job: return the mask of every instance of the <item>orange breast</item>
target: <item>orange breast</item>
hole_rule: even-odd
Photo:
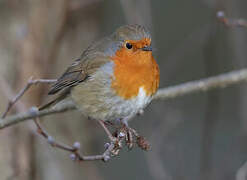
[[[141,51],[131,52],[122,47],[121,49],[117,51],[115,56],[112,57],[112,62],[113,60],[115,65],[114,68],[114,76],[112,80],[112,84],[111,86],[116,92],[120,96],[125,99],[130,99],[136,97],[138,94],[141,86],[145,91],[147,96],[151,96],[156,92],[159,85],[159,69],[157,64],[155,60],[152,55],[152,51]]]

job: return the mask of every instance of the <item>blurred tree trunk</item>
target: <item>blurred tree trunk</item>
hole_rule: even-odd
[[[238,28],[233,30],[231,34],[230,39],[232,43],[230,44],[234,54],[234,64],[237,68],[246,67],[247,65],[247,59],[246,61],[247,53],[246,49],[247,43],[247,36],[246,29],[242,28]],[[227,8],[227,12],[229,12],[229,15],[234,17],[235,18],[241,18],[246,19],[247,17],[247,10],[246,12],[247,2],[245,1],[230,1],[228,4]],[[247,134],[247,121],[245,117],[247,117],[247,113],[246,109],[247,103],[247,97],[245,96],[244,95],[246,91],[246,86],[242,86],[242,87],[239,91],[239,97],[240,108],[239,112],[241,116],[243,126],[242,127],[245,134],[246,136]]]
[[[217,131],[217,124],[219,120],[219,111],[221,99],[220,96],[222,91],[216,90],[207,92],[208,96],[206,108],[206,115],[202,123],[202,130],[201,134],[202,138],[201,142],[202,142],[200,158],[201,159],[200,174],[201,179],[204,180],[212,179],[214,171],[212,155],[214,151],[214,143]],[[225,5],[224,1],[219,0],[214,2],[214,7],[210,25],[209,29],[209,33],[205,47],[205,68],[206,76],[208,77],[222,72],[221,65],[222,61],[224,61],[224,55],[222,56],[220,55],[222,50],[221,47],[225,48],[227,47],[222,45],[221,41],[226,42],[224,39],[226,38],[225,34],[219,29],[219,24],[216,20],[215,15],[217,11],[223,9]],[[223,66],[227,66],[226,60]]]
[[[59,28],[63,28],[64,19],[66,18],[67,4],[67,0],[59,1],[61,0],[52,1],[44,0],[38,0],[36,1],[30,1],[26,4],[29,8],[27,29],[27,33],[20,45],[19,50],[20,54],[18,59],[15,64],[18,70],[16,78],[16,89],[20,89],[24,87],[30,77],[39,78],[45,78],[51,67],[50,64],[56,59],[49,59],[49,54],[53,53],[53,44],[56,39],[56,35],[61,32]],[[10,160],[6,164],[10,163],[12,167],[12,171],[11,176],[19,180],[23,180],[34,179],[36,170],[35,164],[35,137],[31,130],[31,122],[12,128],[10,133],[12,137],[8,139],[9,151],[12,155]],[[44,86],[37,86],[27,93],[27,94],[23,99],[25,103],[26,107],[35,106],[39,105],[43,94]],[[52,12],[48,10],[52,7]]]
[[[204,121],[202,124],[202,138],[201,143],[202,141],[201,162],[201,173],[200,178],[201,176],[202,180],[206,180],[211,179],[212,171],[211,163],[212,163],[211,155],[212,153],[213,143],[215,136],[215,125],[218,118],[219,98],[219,91],[216,90],[216,91],[208,93],[208,99],[206,113],[206,118],[205,116]],[[205,48],[205,62],[206,72],[207,76],[211,76],[219,72],[218,62],[217,55],[217,40],[216,25],[214,22],[210,29],[208,41]]]

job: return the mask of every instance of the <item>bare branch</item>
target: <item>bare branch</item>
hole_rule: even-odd
[[[216,76],[203,79],[195,81],[192,81],[169,87],[160,89],[154,97],[154,100],[163,100],[170,99],[185,95],[190,94],[197,92],[204,92],[209,90],[218,88],[222,88],[239,83],[247,81],[247,69],[245,69],[241,70],[233,71]],[[3,119],[0,118],[0,129],[13,125],[26,120],[32,119],[36,117],[40,117],[52,114],[66,111],[75,109],[75,105],[71,102],[67,102],[53,107],[53,108],[40,111],[36,113],[31,113],[30,111],[10,116]]]
[[[37,117],[41,117],[46,115],[50,115],[51,114],[64,112],[70,110],[75,109],[75,105],[71,102],[69,102],[65,104],[61,104],[54,107],[54,108],[42,110],[43,111],[39,111],[36,113],[34,113],[30,111],[19,113],[15,115],[9,116],[4,119],[0,119],[0,129],[10,126],[15,124],[26,120],[30,120],[35,118]]]
[[[15,94],[9,84],[4,78],[0,76],[0,87],[3,93],[6,97],[7,100],[10,101],[15,97]],[[26,110],[25,106],[26,108],[26,105],[21,101],[19,101],[19,104],[16,104],[16,109],[20,112],[22,112]],[[6,110],[7,112],[8,107]],[[7,103],[10,104],[10,102]]]
[[[58,142],[43,129],[38,120],[38,116],[34,121],[37,127],[37,130],[38,134],[39,134],[46,139],[47,139],[47,142],[53,147],[67,151],[71,153],[70,156],[71,159],[75,161],[87,161],[102,160],[105,162],[109,160],[112,154],[112,152],[116,146],[116,140],[111,139],[111,141],[107,147],[104,153],[100,155],[96,155],[86,156],[80,154],[80,143],[78,142],[76,142],[71,146]],[[32,108],[33,112],[38,112],[38,109],[36,108]]]
[[[57,81],[56,79],[39,79],[33,80],[32,76],[28,81],[28,82],[24,88],[22,89],[21,90],[12,100],[10,100],[5,111],[2,116],[2,118],[5,118],[7,114],[15,103],[20,99],[29,88],[33,85],[44,83],[53,83]]]
[[[218,11],[217,14],[217,18],[224,24],[228,27],[243,27],[247,28],[247,21],[243,19],[231,19],[226,17],[224,12],[222,11]]]
[[[245,162],[238,170],[236,174],[236,180],[246,180],[247,174],[247,162]]]
[[[216,76],[203,79],[184,83],[166,88],[160,89],[154,97],[155,100],[159,100],[157,99],[164,100],[174,98],[197,92],[204,92],[209,90],[218,88],[222,88],[242,82],[247,81],[247,69],[245,69],[241,70],[233,71]]]
[[[108,129],[104,121],[98,121],[101,126],[102,126],[108,137],[110,141],[110,143],[106,143],[105,145],[105,149],[106,149],[104,153],[100,155],[95,155],[87,156],[81,155],[80,150],[80,142],[75,142],[72,147],[63,143],[57,142],[56,142],[54,138],[47,133],[42,127],[39,122],[39,120],[37,116],[34,120],[34,122],[37,127],[37,132],[43,137],[44,137],[51,146],[66,151],[70,152],[70,158],[75,161],[87,161],[102,160],[105,162],[109,160],[113,156],[117,156],[122,148],[123,140],[127,145],[129,131],[133,132],[136,138],[137,138],[137,142],[136,142],[142,149],[146,150],[149,148],[143,148],[147,146],[146,142],[144,138],[138,135],[138,134],[134,129],[124,126],[116,128],[116,132],[112,134]],[[35,114],[39,112],[37,107],[32,107],[29,112],[34,115]],[[144,143],[142,144],[140,146],[140,143]],[[140,141],[142,142],[138,142],[138,140]]]

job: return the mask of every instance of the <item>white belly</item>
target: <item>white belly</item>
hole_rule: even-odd
[[[140,110],[141,109],[145,108],[150,102],[151,101],[151,97],[146,95],[146,93],[143,87],[140,87],[139,90],[138,95],[137,97],[132,100],[134,100],[134,104],[136,104],[136,108]]]
[[[120,118],[128,120],[135,116],[138,112],[146,107],[151,101],[151,97],[146,95],[146,93],[143,87],[140,87],[139,91],[137,96],[131,99],[127,100],[125,100],[120,97],[114,98],[114,100],[109,100],[112,102],[108,102],[115,105],[111,108],[110,112],[113,114],[109,114],[113,119],[111,118],[112,120]]]

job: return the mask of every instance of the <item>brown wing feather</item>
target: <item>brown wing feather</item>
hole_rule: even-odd
[[[111,52],[113,51],[109,51],[114,47],[119,47],[115,44],[113,47],[114,42],[109,38],[103,38],[103,39],[93,44],[86,49],[83,53],[80,59],[77,59],[64,73],[57,81],[56,83],[52,85],[51,89],[48,94],[54,94],[60,91],[60,90],[67,89],[78,84],[79,83],[85,80],[85,79],[96,71],[97,71],[99,67],[108,62],[109,62],[109,53],[106,52]]]
[[[54,94],[60,91],[60,90],[67,89],[78,84],[79,83],[84,81],[92,74],[100,68],[101,66],[110,61],[109,57],[104,56],[102,53],[93,53],[89,55],[83,55],[81,59],[77,59],[65,72],[57,81],[55,84],[53,84],[48,94]]]
[[[54,94],[65,88],[67,88],[75,85],[85,80],[87,76],[85,72],[83,71],[81,59],[79,59],[75,61],[64,73],[57,81],[55,84],[53,84],[48,94]]]

